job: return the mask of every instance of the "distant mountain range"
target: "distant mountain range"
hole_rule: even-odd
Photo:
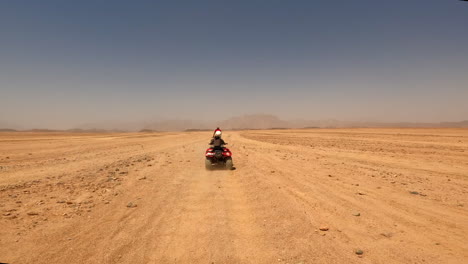
[[[216,127],[220,127],[227,130],[258,129],[305,128],[335,128],[358,127],[431,127],[443,127],[468,128],[468,120],[457,122],[423,123],[411,122],[363,122],[343,121],[331,119],[323,120],[283,120],[274,115],[260,114],[255,115],[246,115],[231,118],[217,122],[212,122],[189,120],[168,120],[149,122],[106,122],[81,125],[65,131],[74,132],[91,132],[93,133],[104,132],[151,131],[191,131],[210,130]],[[0,131],[13,131],[10,127],[5,126],[7,123],[0,123]],[[41,129],[42,130],[28,130],[31,131],[53,131]]]
[[[390,123],[382,122],[361,122],[343,121],[331,119],[323,120],[283,120],[276,116],[265,114],[258,114],[254,115],[247,115],[234,117],[217,122],[212,122],[189,120],[165,120],[138,124],[134,123],[130,124],[123,124],[111,126],[107,125],[106,126],[97,124],[83,128],[88,130],[92,128],[96,129],[134,131],[181,131],[188,130],[192,131],[209,130],[219,127],[228,130],[255,129],[268,129],[291,128],[334,128],[357,127],[464,127],[468,128],[468,120],[460,122],[427,123],[397,122]]]

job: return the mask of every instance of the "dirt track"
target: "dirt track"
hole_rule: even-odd
[[[0,133],[0,262],[19,263],[468,263],[468,129],[319,129],[291,131],[287,130],[224,132],[233,152],[236,171],[205,171],[203,157],[210,132],[145,134],[80,134]],[[361,257],[354,253],[358,248],[364,252]],[[327,227],[329,231],[319,231],[320,227]]]

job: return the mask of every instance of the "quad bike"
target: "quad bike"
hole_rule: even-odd
[[[205,157],[206,157],[205,162],[205,167],[209,170],[215,167],[223,167],[232,171],[233,167],[232,154],[230,150],[223,146],[221,147],[211,147],[206,150]]]

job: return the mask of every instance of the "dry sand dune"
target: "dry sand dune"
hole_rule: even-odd
[[[319,129],[315,130],[289,130],[224,132],[230,145],[237,171],[205,171],[203,157],[210,132],[174,133],[81,134],[51,133],[0,133],[0,262],[19,263],[468,263],[468,129]],[[355,254],[362,249],[363,255]]]

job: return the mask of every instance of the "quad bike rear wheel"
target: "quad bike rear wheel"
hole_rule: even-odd
[[[205,167],[207,170],[211,170],[212,166],[211,161],[207,159],[205,159]]]
[[[227,159],[225,163],[225,165],[226,169],[231,170],[232,170],[233,166],[233,163],[232,159]]]

